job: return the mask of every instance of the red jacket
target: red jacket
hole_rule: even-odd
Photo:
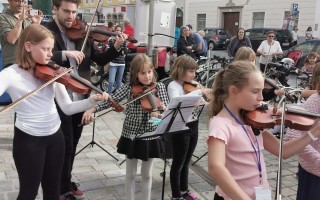
[[[134,38],[134,29],[129,23],[125,28],[123,32],[124,33],[128,35],[130,37]],[[133,43],[129,42],[128,44],[128,48],[130,49],[134,49],[137,48]]]

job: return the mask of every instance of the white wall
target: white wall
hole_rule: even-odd
[[[246,29],[252,27],[252,18],[253,12],[265,12],[265,22],[264,27],[281,28],[283,23],[284,13],[286,11],[290,11],[293,3],[297,3],[299,8],[299,22],[298,27],[300,36],[304,36],[304,33],[308,26],[315,28],[315,24],[318,24],[318,30],[314,31],[314,36],[319,38],[320,20],[320,0],[295,0],[294,2],[291,0],[268,0],[270,1],[262,0],[233,0],[232,2],[237,6],[243,6],[242,10],[240,13],[240,26]],[[206,23],[206,27],[221,27],[223,26],[221,18],[222,14],[219,7],[225,7],[229,0],[185,0],[184,17],[184,24],[191,24],[196,28],[196,20],[197,14],[206,14],[207,18]],[[230,12],[234,11],[231,7],[229,11]]]

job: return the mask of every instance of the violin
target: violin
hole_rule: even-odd
[[[101,94],[104,92],[98,88],[94,86],[88,81],[78,76],[71,73],[67,73],[56,80],[58,82],[64,85],[69,89],[76,93],[81,94],[88,94],[91,90],[92,89],[97,92]],[[38,78],[42,80],[49,81],[60,74],[65,71],[65,69],[55,64],[51,64],[49,65],[36,65],[35,68],[34,75]],[[107,101],[109,103],[110,103],[116,112],[122,112],[124,108],[119,104],[116,103],[113,99],[109,97]]]
[[[272,128],[276,125],[281,124],[282,118],[282,113],[281,109],[277,109],[267,107],[263,109],[257,109],[253,111],[245,112],[244,116],[244,120],[246,124],[253,126],[255,128],[259,129]],[[285,112],[285,119],[284,123],[287,127],[298,130],[305,131],[309,130],[313,127],[316,122],[316,118],[320,117],[320,114],[312,113],[300,107],[291,106],[286,108]]]
[[[194,91],[202,88],[202,86],[200,85],[201,84],[195,81],[191,82],[184,82],[183,87],[185,94],[187,94]]]
[[[162,103],[159,98],[156,97],[150,93],[144,97],[141,98],[140,101],[142,109],[146,111],[156,111],[162,109]],[[148,92],[156,89],[156,84],[152,84],[148,86],[138,85],[133,86],[132,90],[132,94],[134,98],[136,98]]]
[[[66,30],[66,34],[69,39],[73,41],[81,40],[81,39],[85,38],[86,35],[88,30],[87,31],[88,28],[86,23],[79,19],[75,19],[72,24],[72,27],[67,29]],[[99,42],[104,42],[108,40],[109,36],[118,36],[119,34],[112,32],[106,31],[109,29],[105,26],[103,25],[99,25],[95,27],[92,27],[90,30],[89,37]],[[133,43],[137,43],[137,40],[133,38],[129,37],[128,36],[127,40]]]

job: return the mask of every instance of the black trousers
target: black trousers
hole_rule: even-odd
[[[83,127],[78,125],[81,124],[81,120],[83,113],[78,113],[71,116],[65,115],[56,103],[61,122],[61,129],[63,133],[64,137],[65,147],[65,152],[63,166],[61,174],[60,190],[60,194],[64,194],[71,191],[72,190],[72,186],[71,182],[72,174],[71,174],[73,166],[76,150],[78,143],[82,133]]]
[[[220,196],[216,193],[215,192],[214,200],[224,200],[224,198]]]
[[[198,138],[198,120],[189,124],[187,125],[190,129],[182,133],[172,134],[172,144],[173,156],[171,168],[170,173],[170,180],[172,193],[172,197],[175,198],[181,197],[181,191],[188,191],[188,182],[189,166],[192,156],[197,144]]]
[[[155,69],[157,73],[158,77],[157,76],[157,81],[159,81],[167,77],[168,77],[165,71],[165,70],[164,66],[157,66],[159,67]]]
[[[266,65],[261,63],[260,64],[260,69],[262,73],[264,73]]]
[[[59,191],[60,177],[64,155],[64,148],[63,135],[60,128],[55,134],[47,136],[33,136],[26,133],[15,127],[14,129],[13,148],[13,158],[18,172],[20,188],[17,200],[34,200],[37,196],[39,185],[41,184],[43,191],[43,200],[59,200],[60,193]]]

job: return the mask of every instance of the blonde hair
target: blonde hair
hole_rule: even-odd
[[[138,73],[144,69],[145,67],[149,67],[152,69],[153,73],[153,78],[152,82],[156,82],[157,78],[156,72],[155,72],[153,63],[149,56],[145,55],[147,54],[137,54],[133,59],[130,65],[130,84],[131,86],[141,84],[138,78]]]
[[[54,37],[50,30],[49,30],[43,26],[38,24],[32,24],[23,30],[20,36],[18,45],[17,50],[17,55],[16,62],[18,66],[24,69],[29,69],[33,66],[31,66],[33,59],[31,53],[32,52],[27,52],[24,46],[26,42],[29,42],[34,45],[39,43],[48,38],[50,38],[54,39]]]
[[[174,79],[175,80],[181,80],[181,78],[185,75],[188,70],[193,70],[197,69],[198,65],[195,60],[191,57],[187,55],[181,55],[176,59],[171,67],[170,72],[170,77]]]
[[[251,62],[245,61],[236,61],[231,63],[230,63],[226,69],[223,69],[219,71],[216,77],[212,87],[213,97],[209,105],[209,116],[210,118],[218,114],[222,109],[225,101],[228,97],[229,96],[228,91],[230,86],[235,86],[240,90],[249,83],[249,75],[254,72],[257,73],[261,73],[259,69],[253,64]]]
[[[235,56],[235,61],[240,60],[248,61],[252,62],[256,62],[256,55],[254,51],[249,47],[244,46],[240,48],[239,48]]]
[[[198,33],[199,34],[203,37],[205,36],[205,32],[203,30],[199,30]]]
[[[320,91],[320,62],[316,64],[314,69],[311,81],[311,89],[314,90],[318,90],[319,93]]]

